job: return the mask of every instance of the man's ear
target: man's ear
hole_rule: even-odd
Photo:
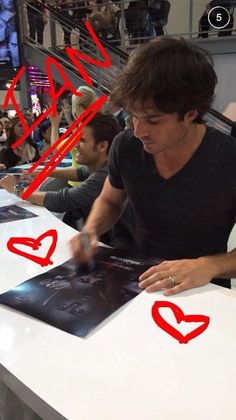
[[[105,140],[97,144],[97,150],[102,153],[108,152],[108,141]]]
[[[196,110],[190,110],[192,111],[188,111],[185,115],[184,117],[185,121],[190,122],[191,122],[196,119],[198,115],[198,111]]]

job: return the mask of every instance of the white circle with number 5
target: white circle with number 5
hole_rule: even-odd
[[[208,16],[208,21],[211,26],[216,29],[222,29],[226,27],[229,24],[230,20],[230,14],[228,10],[224,7],[218,6],[216,6],[209,11]]]

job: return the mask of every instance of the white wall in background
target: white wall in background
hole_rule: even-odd
[[[234,104],[236,103],[236,54],[222,54],[213,56],[214,63],[216,72],[218,77],[218,84],[216,90],[216,96],[214,104],[214,108],[215,108],[220,112],[227,115],[227,108],[229,108],[229,104]],[[231,114],[230,118],[233,118],[232,113],[232,106],[235,111],[235,115],[234,119],[236,120],[236,108],[232,105],[230,110]]]
[[[167,34],[174,34],[187,33],[189,26],[189,8],[190,0],[170,0],[171,5],[168,22],[168,25],[166,26]],[[202,14],[205,9],[205,6],[208,0],[193,0],[193,32],[198,32],[198,22]]]

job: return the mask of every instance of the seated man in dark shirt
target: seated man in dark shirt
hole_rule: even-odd
[[[236,277],[236,250],[227,253],[227,242],[235,222],[236,210],[236,140],[212,128],[207,128],[201,119],[212,103],[217,78],[209,55],[196,45],[186,41],[163,37],[136,50],[116,81],[111,98],[133,115],[134,132],[127,130],[119,134],[113,143],[109,157],[109,175],[99,196],[95,202],[84,228],[91,240],[91,249],[84,253],[80,233],[71,242],[74,255],[79,261],[87,262],[95,251],[96,238],[102,234],[117,220],[124,202],[128,198],[133,211],[134,237],[137,249],[147,256],[154,256],[164,259],[162,263],[153,267],[139,277],[140,287],[150,291],[165,289],[165,294],[170,295],[188,289],[209,283],[212,279],[218,279],[218,284],[227,285],[231,276]]]
[[[78,168],[73,168],[57,169],[50,174],[51,177],[62,178],[66,180],[83,181],[79,186],[64,189],[54,192],[34,192],[26,199],[31,203],[46,207],[50,211],[63,213],[66,212],[66,223],[76,228],[76,220],[82,218],[86,218],[94,201],[101,192],[107,173],[107,164],[108,152],[114,138],[120,130],[120,128],[115,118],[110,114],[97,113],[91,120],[83,130],[83,136],[79,141],[77,145],[77,161],[81,166]],[[1,186],[11,193],[17,192],[18,197],[22,195],[26,186],[15,188],[17,182],[15,176],[9,175],[0,181]]]

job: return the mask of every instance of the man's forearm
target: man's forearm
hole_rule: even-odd
[[[117,207],[107,200],[106,200],[100,195],[95,201],[88,217],[85,225],[85,229],[92,231],[96,233],[97,237],[99,237],[110,229],[117,221],[122,213],[123,207]]]
[[[218,254],[217,255],[201,257],[202,258],[211,266],[212,272],[212,277],[225,278],[236,277],[236,249],[235,249],[230,252],[226,253]]]
[[[40,206],[44,206],[44,201],[46,193],[47,192],[34,192],[28,197],[26,201],[30,202],[31,203]],[[20,195],[20,198],[23,194],[23,191]]]
[[[78,181],[78,176],[76,168],[68,167],[69,168],[57,169],[51,172],[50,176],[54,178],[59,178],[72,181]]]

